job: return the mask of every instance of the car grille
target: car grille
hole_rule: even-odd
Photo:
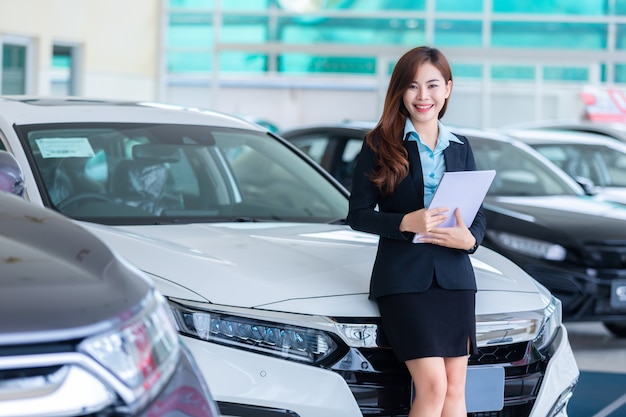
[[[70,345],[60,344],[41,344],[37,345],[6,346],[0,347],[0,416],[14,416],[6,408],[9,401],[28,401],[32,406],[28,415],[49,415],[79,417],[102,417],[114,415],[114,399],[110,396],[107,388],[100,382],[96,380],[81,367],[76,365],[78,359],[71,363],[67,363],[62,360],[76,354]],[[59,398],[70,398],[72,393],[78,392],[82,389],[92,390],[97,386],[102,395],[97,403],[92,406],[87,400],[79,399],[75,402],[69,401],[60,401]],[[103,397],[110,399],[108,404],[102,401]],[[97,398],[90,395],[90,399]],[[71,358],[77,359],[78,355]]]
[[[626,241],[624,242],[619,242],[613,245],[591,244],[586,244],[581,256],[586,267],[594,268],[621,270],[626,269]]]
[[[602,270],[602,274],[588,275],[584,272],[570,272],[539,264],[534,265],[530,264],[523,266],[527,273],[549,289],[551,293],[562,301],[563,316],[566,321],[599,320],[622,319],[626,313],[626,309],[613,307],[610,303],[611,293],[611,282],[615,279],[626,279],[626,268],[609,272]]]
[[[336,366],[332,369],[341,375],[346,381],[355,397],[364,416],[373,417],[403,417],[408,415],[411,399],[411,378],[404,363],[398,361],[390,347],[378,347],[374,348],[357,348],[357,356],[367,360],[367,370],[346,370]],[[467,417],[527,417],[532,409],[540,387],[549,357],[540,354],[532,349],[530,341],[516,344],[480,347],[469,359],[470,366],[501,364],[505,369],[505,392],[504,407],[501,411],[469,413]]]

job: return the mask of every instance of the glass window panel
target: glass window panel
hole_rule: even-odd
[[[278,66],[279,72],[288,73],[340,73],[363,74],[375,74],[376,60],[374,57],[349,57],[319,56],[304,54],[283,54],[279,57]]]
[[[169,18],[169,23],[166,38],[166,44],[169,48],[178,46],[186,48],[193,47],[206,47],[213,44],[214,40],[213,33],[212,14],[206,13],[170,13]]]
[[[244,43],[263,43],[268,41],[268,16],[223,16],[223,26],[221,27],[220,38],[221,42]]]
[[[255,10],[263,10],[268,9],[269,5],[274,0],[222,0],[221,5],[222,9],[227,11],[230,10],[244,10],[248,11]]]
[[[2,83],[0,87],[0,93],[5,94],[26,94],[26,47],[19,45],[4,44],[2,49]]]
[[[491,78],[499,80],[534,80],[535,76],[535,68],[531,66],[520,66],[498,65],[494,65],[491,69]]]
[[[621,50],[626,49],[626,25],[622,24],[617,24],[616,27],[616,48]]]
[[[178,24],[174,25],[170,25],[167,32],[166,46],[171,47],[175,47],[177,46],[186,48],[191,47],[206,47],[212,45],[214,41],[213,28],[211,24]]]
[[[614,14],[619,15],[625,15],[626,13],[626,0],[614,0]]]
[[[435,44],[442,46],[481,46],[482,42],[482,21],[458,20],[437,20],[435,24]]]
[[[50,72],[51,74],[51,95],[59,95],[67,96],[75,94],[74,87],[75,84],[73,70],[73,48],[71,47],[57,45],[53,45],[53,49]]]
[[[457,0],[436,0],[435,7],[436,11],[445,12],[482,12],[483,8],[483,0],[465,0],[461,1]]]
[[[453,76],[454,79],[464,78],[468,78],[477,79],[482,77],[482,73],[483,69],[482,65],[476,64],[457,64],[453,63],[451,64]]]
[[[553,81],[589,81],[589,69],[581,67],[559,67],[552,66],[543,68],[543,79]]]
[[[614,81],[618,83],[626,83],[626,64],[617,64],[615,65],[614,76]]]
[[[291,0],[277,0],[278,5],[283,9],[293,11],[308,12],[320,10],[325,10],[348,9],[358,11],[371,11],[382,10],[386,11],[395,10],[414,10],[418,11],[425,10],[425,6],[426,0],[330,0],[326,1],[314,0],[301,0],[297,1]]]
[[[267,72],[267,61],[268,59],[266,55],[241,52],[222,52],[220,55],[220,70],[227,72],[243,72],[250,73]]]
[[[167,71],[171,74],[182,74],[205,73],[212,71],[212,56],[210,52],[203,53],[173,52],[169,52],[167,55]]]
[[[357,19],[335,18],[321,19],[314,23],[304,24],[300,19],[292,18],[282,18],[279,25],[280,41],[287,43],[304,43],[308,44],[317,43],[371,44],[416,45],[421,44],[425,41],[424,20],[408,19]]]
[[[493,0],[493,11],[500,13],[518,13],[541,14],[556,14],[579,15],[606,15],[608,8],[608,0],[554,0],[540,1],[518,0]]]
[[[174,8],[213,8],[215,5],[215,0],[169,0],[169,7]]]
[[[603,24],[589,24],[542,22],[494,22],[492,28],[492,46],[511,48],[521,47],[540,48],[585,49],[606,49],[607,25]]]

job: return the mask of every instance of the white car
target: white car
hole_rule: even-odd
[[[535,149],[580,183],[599,199],[606,201],[626,204],[626,143],[620,142],[602,135],[586,132],[552,130],[544,129],[528,129],[526,130],[505,130],[504,132],[529,145]]]
[[[505,130],[527,130],[532,129],[551,130],[582,132],[593,133],[622,142],[626,142],[626,124],[617,122],[605,122],[595,121],[579,118],[577,119],[565,119],[543,120],[510,124],[502,127]]]
[[[411,400],[411,381],[405,366],[396,360],[380,329],[376,304],[368,299],[369,276],[376,250],[377,237],[351,230],[344,221],[348,205],[348,192],[318,165],[287,142],[259,126],[237,118],[196,109],[183,109],[165,105],[90,100],[16,97],[0,99],[0,144],[15,155],[26,172],[26,198],[36,204],[51,207],[89,229],[155,280],[156,286],[167,298],[183,339],[197,361],[224,416],[286,416],[317,417],[406,416]],[[477,319],[479,353],[469,357],[468,408],[472,416],[565,416],[579,373],[561,318],[561,303],[513,263],[484,247],[471,256],[478,282]]]

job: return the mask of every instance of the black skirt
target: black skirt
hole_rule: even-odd
[[[383,332],[398,359],[403,362],[412,359],[427,357],[454,357],[465,356],[476,352],[475,290],[447,290],[440,287],[433,278],[433,283],[428,290],[418,293],[406,293],[383,296],[377,299],[382,320]]]

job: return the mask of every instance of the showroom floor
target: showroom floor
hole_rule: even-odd
[[[566,323],[569,333],[570,341],[581,373],[578,385],[570,402],[568,408],[569,417],[621,417],[626,416],[626,338],[620,339],[614,337],[599,323]]]

